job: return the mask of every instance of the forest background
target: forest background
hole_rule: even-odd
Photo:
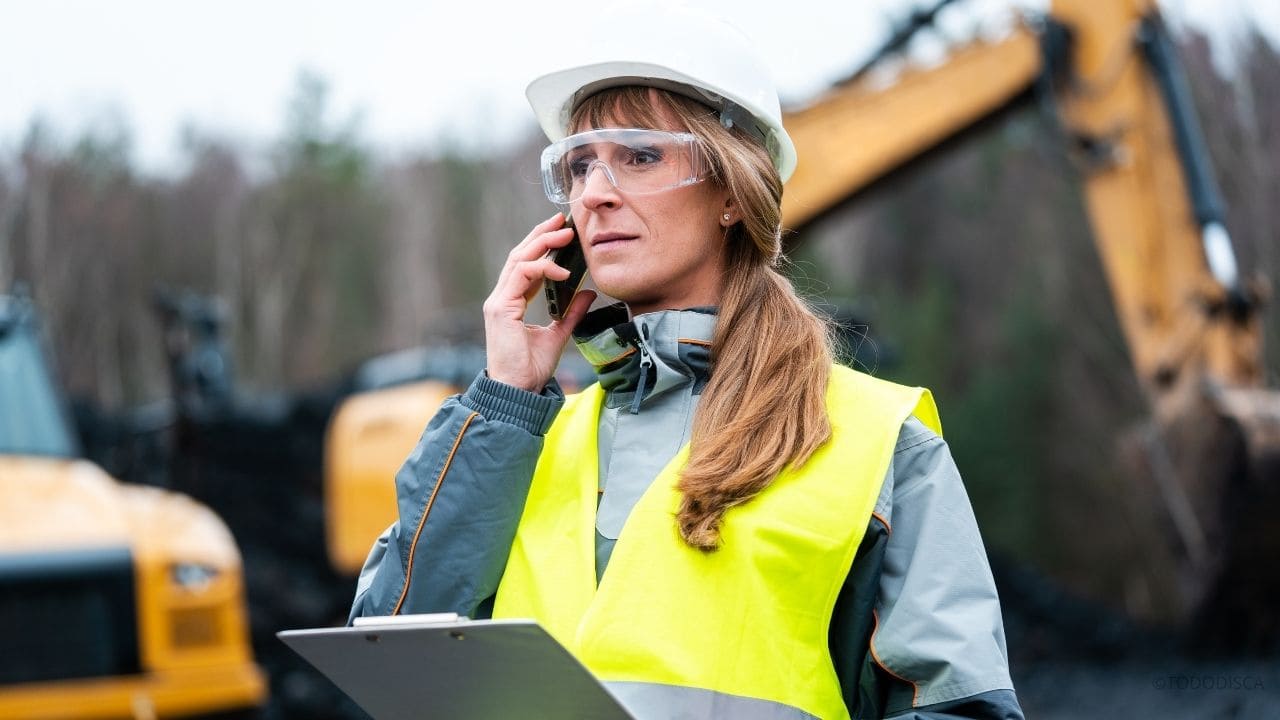
[[[14,149],[0,156],[0,292],[25,282],[41,312],[68,393],[109,410],[137,406],[169,393],[161,326],[151,304],[156,287],[185,288],[222,299],[240,392],[300,391],[333,382],[372,355],[421,344],[436,346],[481,342],[479,306],[510,247],[551,210],[540,189],[536,160],[543,141],[531,126],[527,140],[499,155],[482,156],[447,150],[386,158],[371,151],[357,117],[334,117],[324,78],[302,74],[288,105],[283,132],[265,158],[213,133],[188,132],[182,170],[157,178],[135,166],[128,127],[107,124],[64,143],[37,120]],[[1151,574],[1161,567],[1140,557],[1159,523],[1125,472],[1114,441],[1144,423],[1146,406],[1128,360],[1083,209],[1079,179],[1054,119],[1033,108],[805,229],[788,271],[819,307],[862,318],[875,345],[876,374],[933,388],[990,551],[1041,567],[1076,590],[1144,616],[1160,615]],[[1229,210],[1228,223],[1244,268],[1280,283],[1280,54],[1258,33],[1245,37],[1230,77],[1211,62],[1208,41],[1194,33],[1182,37],[1181,51]],[[1280,376],[1280,312],[1267,313],[1268,372],[1272,386]]]

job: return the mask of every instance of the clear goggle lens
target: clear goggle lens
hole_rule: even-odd
[[[707,170],[693,134],[643,129],[598,129],[575,134],[550,145],[542,152],[541,165],[544,188],[548,198],[554,203],[567,205],[577,201],[597,171],[619,191],[630,194],[651,194],[700,182],[706,177]]]

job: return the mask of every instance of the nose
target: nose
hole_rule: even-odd
[[[621,200],[611,168],[601,160],[596,160],[588,167],[579,198],[583,206],[591,209],[616,207]]]

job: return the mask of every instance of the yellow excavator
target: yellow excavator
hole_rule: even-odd
[[[61,396],[41,344],[32,302],[21,294],[0,295],[0,717],[8,720],[47,719],[223,717],[253,714],[266,698],[266,680],[253,659],[249,639],[240,555],[227,527],[212,511],[185,496],[154,487],[122,484],[80,456]]]
[[[1174,48],[1154,0],[1053,0],[1047,14],[1026,18],[1000,41],[972,41],[934,67],[903,70],[889,85],[874,72],[860,71],[785,118],[802,160],[784,192],[784,225],[797,230],[946,142],[1048,92],[1081,166],[1087,211],[1134,369],[1155,418],[1145,452],[1164,512],[1174,528],[1182,572],[1179,620],[1190,625],[1207,606],[1230,607],[1258,618],[1270,617],[1278,585],[1268,569],[1280,555],[1276,533],[1266,529],[1280,505],[1280,393],[1264,388],[1260,312],[1267,288],[1239,271],[1224,222],[1222,204]],[[393,475],[448,388],[422,383],[351,397],[335,413],[327,437],[326,488],[330,556],[338,570],[354,573],[375,537],[395,518]],[[878,56],[897,52],[951,0],[944,0],[894,36]]]
[[[1279,535],[1268,528],[1280,510],[1280,392],[1265,387],[1260,312],[1269,292],[1263,281],[1240,272],[1226,227],[1223,204],[1174,47],[1154,0],[1054,0],[1047,15],[1016,27],[1005,39],[962,47],[939,67],[905,72],[887,90],[862,71],[786,119],[803,162],[785,190],[784,219],[792,227],[799,227],[943,142],[1026,101],[1047,86],[1081,173],[1086,209],[1134,371],[1153,414],[1152,430],[1144,440],[1145,465],[1175,536],[1179,566],[1177,614],[1183,623],[1202,622],[1199,614],[1210,608],[1243,614],[1264,623],[1280,587],[1265,568],[1280,557]],[[875,143],[841,142],[849,138],[875,138]]]

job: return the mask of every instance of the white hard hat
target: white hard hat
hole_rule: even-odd
[[[620,5],[593,21],[585,21],[582,31],[565,32],[565,37],[583,37],[581,63],[537,77],[527,86],[526,94],[541,127],[553,142],[566,137],[572,112],[583,99],[606,88],[625,85],[653,86],[686,95],[719,110],[723,124],[741,125],[759,137],[784,183],[797,165],[795,147],[783,126],[779,98],[769,70],[746,36],[724,21],[687,6],[649,3]]]

